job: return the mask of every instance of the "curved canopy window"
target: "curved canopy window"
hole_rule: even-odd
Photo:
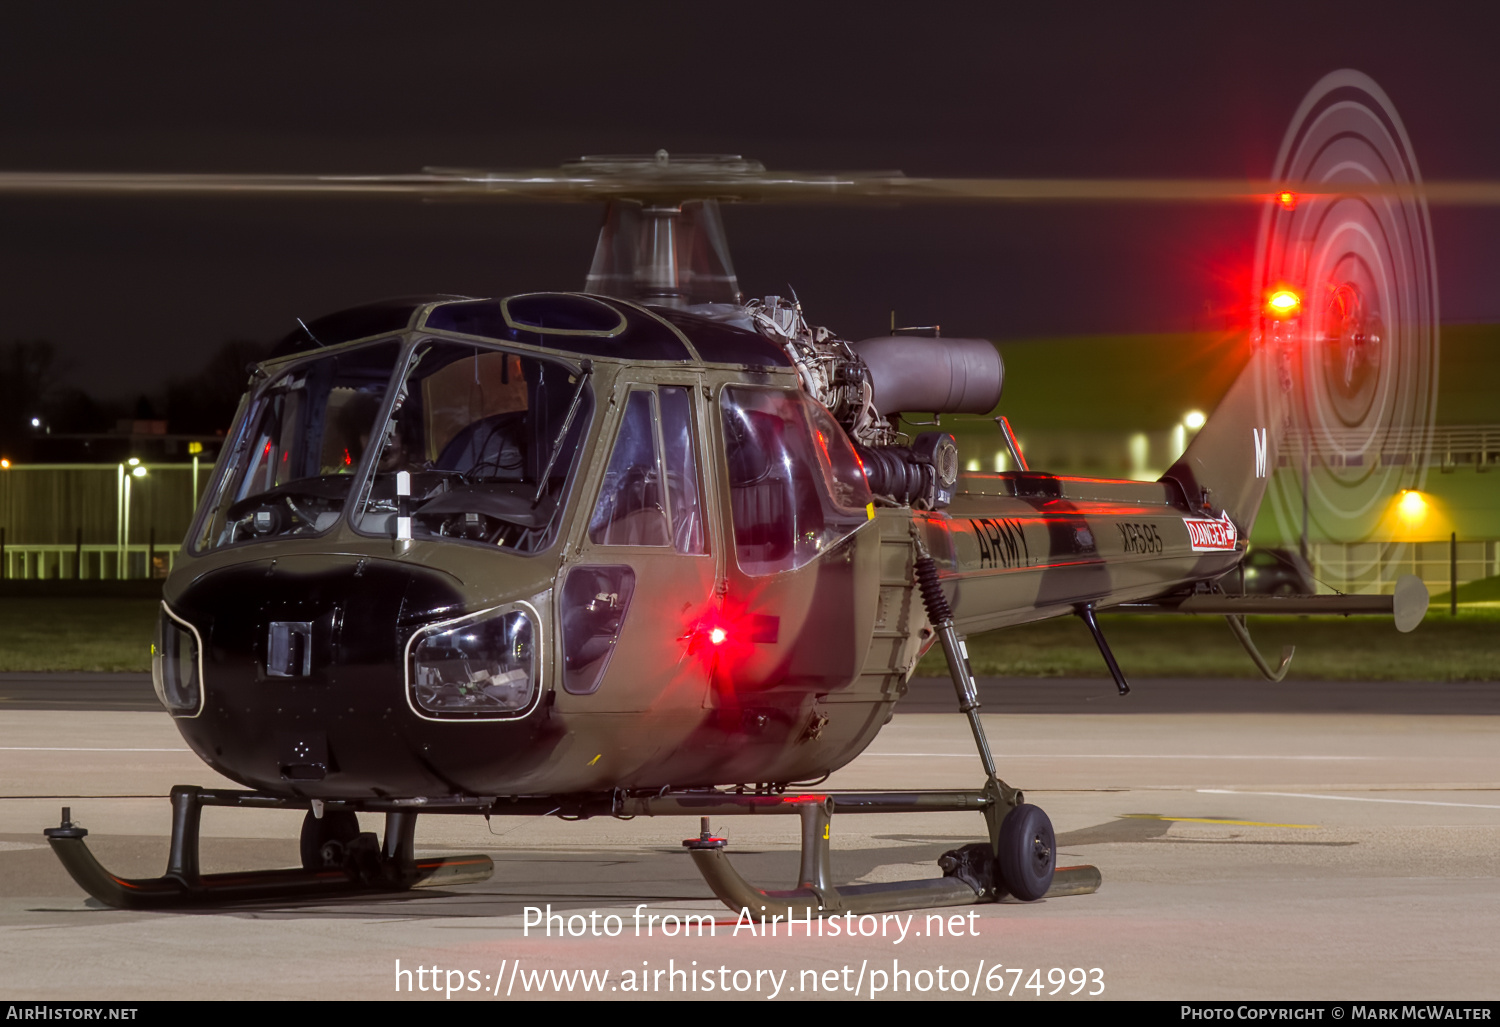
[[[202,519],[195,543],[200,551],[237,543],[280,537],[318,534],[332,527],[339,517],[364,453],[400,353],[400,344],[393,340],[355,348],[298,364],[279,375],[257,393],[227,453],[229,462],[220,487]]]
[[[869,519],[872,499],[863,470],[845,434],[826,410],[800,392],[734,387],[724,389],[721,401],[737,559],[742,571],[757,576],[801,567],[844,538]]]

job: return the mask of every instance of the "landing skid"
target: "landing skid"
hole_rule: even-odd
[[[318,870],[292,869],[204,875],[198,871],[199,822],[203,806],[312,810],[312,801],[243,791],[178,786],[171,791],[173,824],[167,872],[158,878],[125,879],[108,872],[86,846],[86,830],[71,823],[65,808],[61,826],[44,831],[53,850],[75,881],[97,901],[121,909],[158,909],[222,906],[271,901],[306,901],[480,883],[492,876],[493,862],[486,854],[420,859],[412,856],[417,809],[430,814],[561,815],[569,818],[697,815],[703,824],[700,836],[683,843],[714,894],[733,910],[750,909],[754,915],[861,914],[998,901],[1008,894],[990,845],[978,843],[947,853],[938,861],[944,877],[900,882],[836,886],[831,883],[830,854],[832,813],[979,812],[990,822],[998,818],[1002,801],[991,790],[763,795],[708,790],[632,796],[619,794],[396,800],[321,803],[323,816],[350,812],[385,813],[386,826],[383,844],[364,834],[351,844],[342,865]],[[798,886],[789,890],[765,890],[748,883],[730,863],[724,839],[713,837],[707,824],[712,816],[798,815],[802,844]],[[1092,893],[1100,886],[1100,872],[1090,865],[1055,869],[1044,896]]]
[[[262,808],[308,808],[311,804],[245,792],[209,791],[190,786],[176,786],[169,795],[174,816],[167,872],[158,878],[128,879],[111,874],[95,857],[84,840],[88,831],[71,823],[68,808],[64,808],[61,826],[43,831],[54,852],[78,885],[100,902],[113,907],[138,910],[230,905],[271,900],[310,900],[480,882],[490,878],[494,864],[486,854],[418,859],[412,855],[416,813],[404,811],[387,812],[384,845],[375,846],[373,835],[363,837],[364,845],[353,845],[344,865],[319,869],[291,869],[203,875],[199,871],[199,825],[203,806],[246,806]]]

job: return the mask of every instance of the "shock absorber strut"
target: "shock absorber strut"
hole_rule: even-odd
[[[988,781],[988,789],[997,801],[1008,807],[1018,805],[1024,801],[1023,795],[999,779],[990,747],[979,715],[980,705],[965,642],[957,633],[951,608],[942,590],[936,566],[915,523],[911,532],[916,553],[915,568],[917,583],[926,611],[943,649],[959,703],[959,709],[967,717]],[[992,832],[998,825],[999,819],[998,814],[992,818]]]

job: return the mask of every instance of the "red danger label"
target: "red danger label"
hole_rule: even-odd
[[[1183,518],[1189,533],[1191,547],[1194,552],[1209,551],[1234,550],[1237,539],[1237,530],[1226,512],[1219,519],[1191,518]]]

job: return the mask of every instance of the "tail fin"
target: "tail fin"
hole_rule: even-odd
[[[1272,339],[1256,343],[1252,357],[1185,452],[1162,477],[1179,483],[1192,507],[1214,513],[1226,512],[1235,523],[1241,538],[1248,537],[1276,464],[1288,421],[1289,375],[1278,365],[1286,358]]]

